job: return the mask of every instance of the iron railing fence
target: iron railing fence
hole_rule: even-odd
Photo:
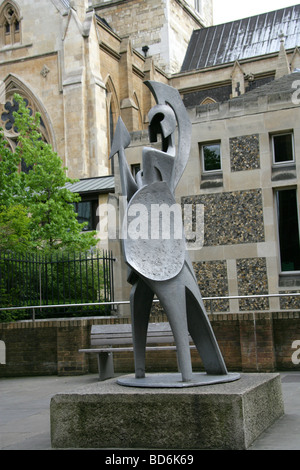
[[[47,256],[40,253],[23,255],[10,252],[0,252],[0,303],[1,307],[0,320],[5,321],[5,311],[10,312],[6,320],[25,319],[30,313],[26,307],[34,305],[39,305],[38,318],[64,316],[81,316],[108,315],[111,310],[111,303],[114,299],[113,268],[114,259],[112,252],[62,253],[53,253]],[[13,314],[14,308],[17,312],[17,319]]]
[[[265,294],[233,296],[209,297],[203,297],[203,300],[211,302],[217,300],[224,299],[228,300],[245,299],[262,298],[283,297],[300,297],[300,293],[294,293]],[[62,305],[32,305],[28,306],[24,306],[18,307],[14,306],[10,307],[0,307],[0,315],[2,311],[13,311],[32,310],[30,319],[33,321],[38,318],[36,312],[40,310],[47,311],[45,310],[53,308],[53,309],[62,307]],[[129,305],[131,301],[127,300],[125,301],[114,301],[76,304],[65,304],[64,307],[73,307],[96,306],[109,307],[110,310],[116,310],[119,305]],[[207,312],[213,314],[217,314],[221,313],[226,315],[233,312],[228,311],[220,312],[214,312],[211,303],[211,309]],[[234,313],[240,314],[249,313],[244,311],[237,311]],[[276,312],[281,311],[288,312],[289,310],[276,309]],[[158,304],[159,300],[158,299],[154,299],[153,302]],[[255,322],[255,310],[253,310],[253,319]],[[292,308],[291,311],[300,310],[297,308]],[[265,310],[267,312],[271,310]]]

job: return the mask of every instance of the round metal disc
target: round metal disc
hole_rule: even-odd
[[[165,374],[150,374],[144,378],[137,378],[133,375],[124,376],[117,379],[117,383],[120,385],[126,386],[148,388],[185,388],[223,383],[231,382],[240,379],[240,373],[229,373],[222,375],[209,375],[205,373],[194,373],[191,382],[183,382],[180,373],[167,373]]]
[[[123,224],[123,244],[125,260],[136,272],[151,280],[162,281],[170,279],[176,276],[181,270],[183,266],[185,257],[185,241],[182,223],[181,207],[176,202],[168,186],[165,182],[156,182],[142,188],[135,193],[128,206],[126,215]]]

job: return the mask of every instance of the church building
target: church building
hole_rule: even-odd
[[[17,135],[13,125],[14,93],[21,94],[32,110],[41,113],[41,130],[43,137],[61,157],[70,177],[80,180],[71,187],[83,197],[76,209],[81,219],[88,222],[88,229],[99,229],[99,208],[109,200],[116,204],[120,190],[117,162],[108,158],[117,118],[121,116],[131,136],[131,146],[126,153],[133,172],[140,168],[142,147],[148,144],[148,112],[155,103],[144,81],[155,80],[172,86],[178,90],[187,109],[192,123],[192,145],[190,158],[176,194],[179,204],[203,205],[204,211],[204,239],[202,248],[190,250],[203,297],[222,297],[207,304],[215,312],[233,312],[259,310],[285,310],[296,306],[290,297],[276,297],[280,293],[294,291],[300,286],[299,207],[300,136],[299,120],[300,88],[300,4],[290,7],[218,25],[213,22],[213,0],[1,0],[0,5],[0,77],[1,125],[13,149]],[[117,269],[116,300],[127,299],[126,275],[124,267]],[[247,301],[236,297],[250,294],[257,297]],[[109,240],[99,240],[99,247],[109,247]],[[120,259],[119,246],[112,242],[113,249]],[[260,298],[265,293],[274,297]]]

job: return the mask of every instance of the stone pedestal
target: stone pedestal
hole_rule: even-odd
[[[280,376],[276,374],[242,374],[239,380],[222,384],[183,388],[138,388],[119,385],[116,378],[81,388],[71,393],[58,394],[52,397],[50,408],[52,448],[56,448],[127,449],[247,449],[254,440],[284,413]]]

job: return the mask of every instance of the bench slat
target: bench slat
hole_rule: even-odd
[[[115,338],[132,337],[132,332],[120,333],[118,332],[114,334],[112,333],[104,333],[100,334],[100,333],[95,334],[91,334],[91,338],[96,339],[100,339],[113,337]],[[168,336],[173,335],[172,331],[170,329],[169,331],[165,331],[147,332],[147,336],[149,337],[164,336]]]
[[[91,334],[91,335],[96,334],[107,334],[111,332],[111,333],[116,334],[121,333],[121,334],[132,331],[131,324],[104,324],[102,325],[92,325]],[[148,332],[165,331],[171,331],[171,329],[170,324],[166,322],[161,322],[163,323],[149,323],[148,328]]]
[[[126,334],[131,333],[132,329],[131,330],[131,325],[127,325],[130,327],[123,330],[124,329],[119,329],[119,325],[115,325],[115,329],[109,328],[111,329],[101,329],[95,330],[92,328],[91,334],[94,335],[100,335],[119,334]],[[154,329],[152,328],[148,328],[148,333],[153,334],[157,334],[157,332],[166,333],[172,332],[171,328],[160,328],[159,325]],[[113,325],[109,325],[112,326],[114,326]]]
[[[106,348],[98,348],[84,349],[80,349],[79,352],[92,353],[100,353],[119,352],[131,352],[133,351],[133,347],[119,347],[121,348],[116,347],[114,348],[108,347]],[[175,346],[159,346],[155,347],[146,347],[146,351],[152,351],[171,350],[175,350],[178,348]],[[195,345],[190,345],[190,349],[195,349]]]
[[[91,345],[93,346],[100,345],[121,344],[128,344],[133,342],[132,337],[130,338],[126,337],[128,338],[111,338],[101,339],[94,340],[96,339],[91,339]],[[170,335],[162,337],[147,337],[147,344],[156,343],[170,343],[174,342],[174,337]]]

